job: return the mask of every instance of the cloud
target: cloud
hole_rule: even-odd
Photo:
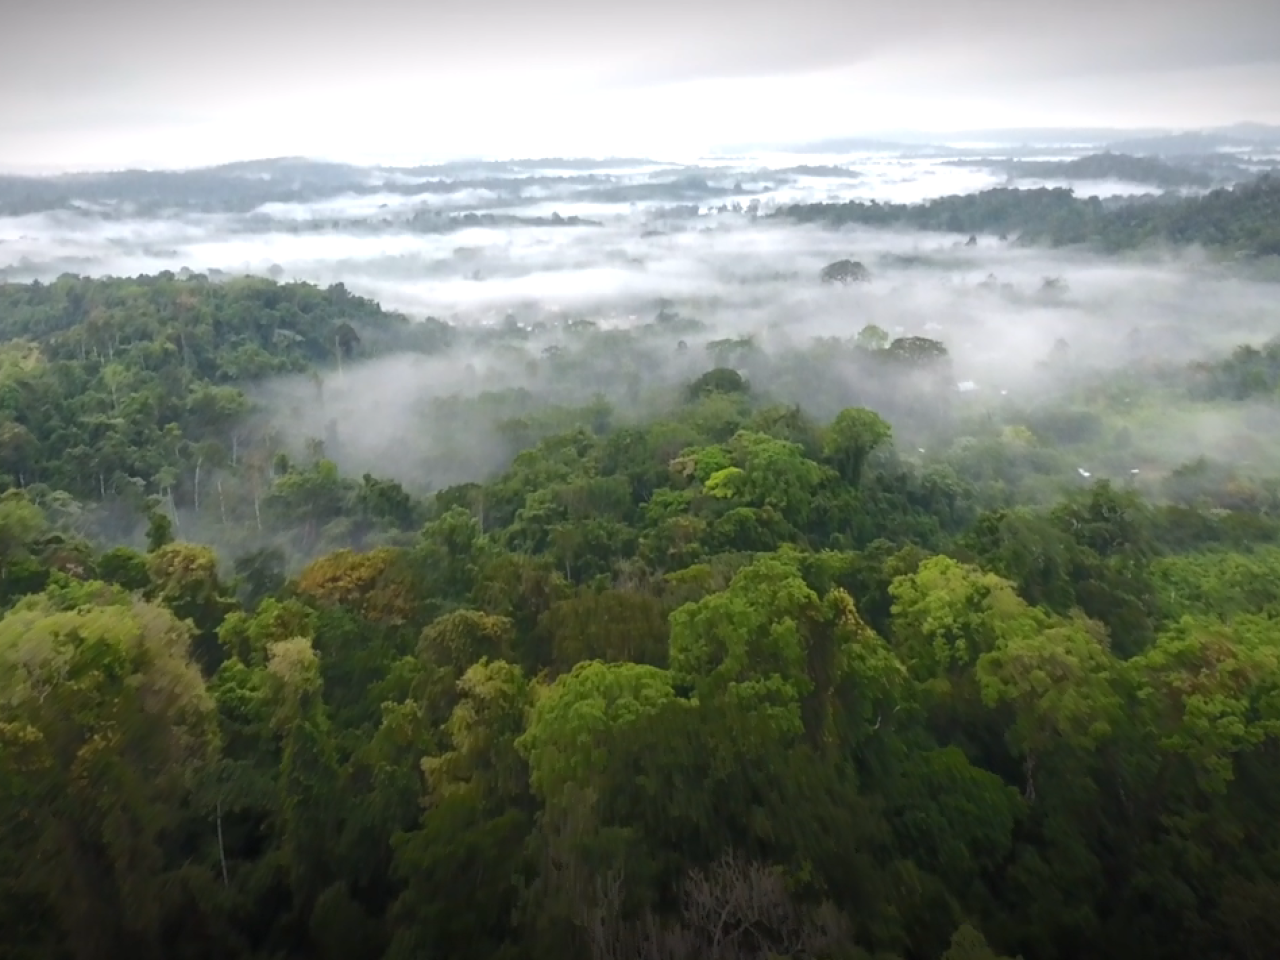
[[[394,82],[426,77],[571,73],[581,78],[649,83],[701,78],[760,76],[849,66],[885,55],[925,60],[938,49],[972,50],[969,67],[986,71],[988,53],[1031,70],[1158,69],[1246,64],[1280,59],[1274,38],[1280,30],[1280,9],[1268,0],[1222,0],[1214,4],[1144,0],[981,0],[961,5],[942,0],[903,0],[890,4],[852,4],[839,0],[750,0],[692,4],[679,0],[650,0],[646,4],[567,0],[539,4],[438,0],[412,8],[390,0],[269,4],[240,0],[176,7],[153,0],[83,6],[67,0],[46,0],[7,19],[3,79],[28,73],[27,96],[49,91],[71,94],[91,80],[105,90],[138,90],[162,77],[183,97],[202,85],[240,95],[266,82],[304,85],[330,74]]]
[[[1274,290],[1189,254],[1178,258],[1103,258],[1076,251],[1018,249],[986,236],[972,249],[960,237],[897,231],[829,230],[732,215],[686,219],[661,213],[661,204],[614,203],[598,228],[471,229],[435,236],[367,222],[399,211],[368,208],[369,197],[340,194],[306,203],[261,208],[253,215],[96,216],[66,212],[0,220],[0,265],[30,257],[46,278],[68,269],[87,274],[130,275],[186,267],[264,273],[279,263],[286,277],[338,283],[416,316],[435,314],[472,329],[507,316],[548,326],[525,341],[498,346],[470,343],[446,357],[392,356],[327,372],[323,402],[307,377],[260,384],[259,396],[273,421],[298,444],[338,429],[333,452],[347,472],[396,476],[411,485],[441,485],[478,478],[508,462],[514,448],[495,420],[527,416],[546,403],[583,403],[602,392],[627,416],[638,416],[674,396],[676,386],[720,362],[705,344],[719,338],[752,336],[759,349],[735,358],[759,391],[827,418],[844,405],[871,403],[893,419],[901,437],[933,451],[969,430],[995,432],[1010,403],[1033,409],[1065,388],[1040,362],[1063,337],[1078,365],[1094,373],[1133,365],[1130,330],[1142,331],[1141,361],[1176,364],[1275,335]],[[940,406],[901,386],[869,386],[865,371],[812,338],[849,338],[869,322],[897,334],[942,338],[954,355],[956,381],[973,381],[978,388]],[[1135,424],[1133,446],[1111,451],[1124,469],[1176,462],[1206,450],[1239,460],[1246,441],[1274,435],[1275,419],[1249,420],[1250,411],[1199,411],[1193,420],[1167,408],[1164,393],[1150,423]],[[866,196],[913,189],[916,197],[981,186],[973,171],[918,161],[845,158],[859,175],[845,186]],[[569,179],[543,182],[512,211],[552,202],[565,212],[594,186]],[[868,264],[873,282],[845,289],[823,285],[817,279],[822,266],[846,256]],[[659,298],[673,299],[680,314],[703,323],[702,328],[658,329],[624,339],[610,331],[642,329],[656,314]],[[334,229],[291,232],[310,216],[366,221]],[[723,167],[719,179],[749,178],[766,160],[752,157]],[[1044,276],[1064,276],[1070,290],[1057,300],[1037,295]],[[602,332],[570,337],[561,320],[594,320]],[[449,397],[531,390],[482,404],[452,403]],[[820,195],[825,182],[797,180],[787,189]],[[622,183],[644,183],[644,169],[615,174]],[[431,198],[478,199],[468,186]],[[780,184],[786,177],[776,169],[759,179]],[[569,351],[558,360],[544,349],[555,344]],[[993,272],[1007,290],[982,283]],[[1101,476],[1106,464],[1089,462],[1085,467]]]
[[[1270,0],[1223,0],[1214,4],[1152,0],[976,0],[909,0],[873,5],[827,0],[622,3],[576,0],[531,4],[514,1],[435,0],[412,7],[386,0],[171,5],[152,0],[90,5],[49,0],[10,13],[0,36],[0,120],[8,161],[200,163],[198,158],[353,151],[427,155],[554,150],[552,144],[606,151],[656,139],[697,149],[718,139],[742,140],[742,127],[767,126],[798,136],[838,135],[901,126],[1036,124],[1068,117],[1093,123],[1199,124],[1243,119],[1280,120],[1273,92],[1280,74],[1280,5]]]

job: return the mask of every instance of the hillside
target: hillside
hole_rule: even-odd
[[[804,223],[898,227],[958,233],[1016,235],[1023,243],[1056,246],[1083,244],[1111,252],[1161,244],[1177,246],[1198,245],[1256,256],[1280,255],[1280,177],[1270,174],[1234,187],[1214,190],[1202,196],[1179,198],[1140,198],[1109,204],[1094,197],[1078,198],[1067,188],[1012,189],[1000,188],[969,195],[949,196],[915,205],[856,201],[794,205],[778,209],[776,216]]]
[[[254,384],[310,376],[318,391],[360,365],[407,354],[459,363],[458,342],[520,354],[532,333],[516,325],[485,333],[408,321],[338,287],[168,276],[0,286],[0,925],[0,957],[382,958],[1028,958],[1192,958],[1267,955],[1280,887],[1276,817],[1280,590],[1280,486],[1202,458],[1144,493],[1130,481],[1060,483],[1078,450],[1139,421],[1094,380],[1003,423],[955,413],[938,456],[916,456],[881,413],[854,405],[820,417],[778,402],[738,371],[765,369],[751,340],[703,343],[702,373],[626,410],[518,391],[453,396],[422,420],[473,444],[484,416],[501,420],[511,444],[499,470],[425,493],[374,475],[345,477],[318,437],[294,456]],[[818,398],[853,379],[873,397],[934,410],[957,405],[944,343],[867,328],[774,358]],[[1138,408],[1275,402],[1280,364],[1274,342],[1124,384]],[[563,347],[536,355],[556,380],[614,379],[661,343],[672,357],[696,353],[695,327],[668,306],[634,332],[567,327]],[[1001,193],[932,209],[844,207],[845,214],[1018,221],[1027,199]],[[1183,211],[1202,236],[1249,195],[1229,192]],[[1073,217],[1080,202],[1044,191],[1031,199]],[[423,443],[411,425],[398,445]]]

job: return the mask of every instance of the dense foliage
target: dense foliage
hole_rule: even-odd
[[[223,514],[260,508],[280,447],[278,439],[247,417],[251,405],[241,386],[264,377],[314,371],[317,364],[340,364],[366,354],[396,350],[435,350],[448,340],[450,329],[430,321],[416,325],[336,286],[323,290],[304,284],[279,285],[269,280],[246,278],[222,284],[200,278],[161,277],[98,282],[65,277],[53,284],[0,285],[0,483],[32,489],[38,500],[44,492],[61,491],[82,501],[117,502],[133,518],[149,494],[197,506],[217,502]],[[232,490],[221,486],[234,478],[239,484]]]
[[[697,372],[627,419],[602,402],[531,409],[529,394],[474,400],[506,422],[510,445],[496,474],[422,495],[383,477],[345,478],[318,440],[299,458],[252,408],[248,382],[268,375],[318,373],[384,354],[445,352],[462,333],[440,323],[412,324],[338,288],[167,277],[0,287],[0,922],[2,958],[815,958],[1263,958],[1280,937],[1280,833],[1272,808],[1280,787],[1280,496],[1275,485],[1195,460],[1147,495],[1107,481],[1046,487],[1074,450],[1109,424],[1095,411],[1055,405],[962,438],[939,459],[914,458],[882,414],[936,406],[953,388],[942,343],[876,330],[772,361],[746,340],[673,348]],[[1153,379],[1146,389],[1205,403],[1276,402],[1277,349],[1271,344]],[[582,329],[579,350],[543,354],[552,380],[617,379],[660,341],[697,332],[666,308],[649,328],[627,335]],[[789,371],[813,396],[815,414],[777,402],[762,385]],[[224,553],[188,540],[211,517]]]
[[[796,205],[781,208],[776,214],[799,222],[841,225],[894,226],[955,233],[1016,235],[1023,242],[1055,245],[1090,244],[1109,250],[1133,249],[1147,244],[1198,245],[1241,252],[1256,256],[1280,255],[1280,177],[1270,173],[1234,187],[1214,190],[1202,196],[1132,198],[1110,204],[1096,197],[1078,197],[1068,188],[1013,189],[999,188],[969,195],[949,196],[914,205],[858,201]]]

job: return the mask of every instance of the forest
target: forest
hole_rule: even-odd
[[[1172,163],[1157,156],[1135,156],[1108,151],[1065,160],[1010,159],[1006,160],[961,159],[950,162],[955,165],[974,166],[992,166],[1005,171],[1011,177],[1092,180],[1116,179],[1174,190],[1182,188],[1207,188],[1215,184],[1214,177],[1202,167],[1208,161]],[[1238,180],[1248,179],[1238,167],[1234,172]],[[1225,165],[1226,161],[1218,160],[1218,166]]]
[[[997,188],[974,194],[939,198],[923,204],[902,204],[856,201],[791,205],[778,210],[775,215],[796,221],[836,225],[899,226],[956,233],[994,233],[1017,236],[1023,243],[1059,246],[1086,244],[1111,252],[1132,250],[1154,244],[1178,246],[1193,244],[1254,256],[1280,256],[1280,176],[1269,172],[1247,182],[1191,197],[1162,196],[1135,198],[1109,204],[1097,197],[1078,197],[1068,187],[1029,189]]]
[[[948,340],[863,324],[852,333],[767,344],[699,321],[697,304],[657,301],[628,329],[580,318],[473,326],[391,312],[343,287],[246,277],[217,281],[190,270],[129,278],[0,283],[0,959],[529,960],[1078,960],[1263,960],[1280,937],[1280,472],[1273,441],[1280,388],[1280,339],[1262,338],[1175,362],[1134,338],[1117,366],[1099,367],[1062,340],[1035,367],[1034,399],[965,400]],[[1109,207],[1059,191],[993,192],[913,206],[846,204],[792,208],[787,218],[979,232],[1013,231],[1124,247],[1155,239],[1275,254],[1279,182],[1267,179],[1200,198]],[[388,377],[402,363],[443,385],[405,420],[341,419],[340,403]],[[353,469],[362,437],[381,429],[403,454]],[[1065,294],[1049,279],[1027,302],[1038,311]]]

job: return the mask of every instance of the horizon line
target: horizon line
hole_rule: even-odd
[[[1280,125],[1244,120],[1212,126],[1178,127],[1056,126],[1034,127],[998,127],[943,130],[906,129],[825,136],[776,142],[727,143],[693,151],[699,157],[721,159],[738,154],[767,152],[814,151],[826,145],[861,143],[887,148],[916,148],[957,146],[990,140],[993,146],[1072,145],[1107,146],[1106,137],[1147,138],[1210,135],[1229,136],[1246,132],[1280,138]],[[570,161],[638,161],[679,165],[681,161],[601,151],[597,153],[547,155],[504,153],[461,153],[443,156],[423,156],[412,161],[362,162],[327,153],[243,157],[210,163],[155,165],[141,162],[100,167],[53,164],[6,165],[0,160],[0,177],[47,179],[80,175],[108,175],[130,173],[191,173],[254,164],[307,163],[392,171],[453,164]],[[1028,140],[1017,137],[1054,138],[1054,142]]]

